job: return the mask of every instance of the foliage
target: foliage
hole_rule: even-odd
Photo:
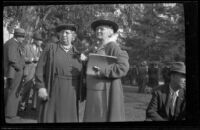
[[[130,56],[130,60],[131,64],[135,62],[145,60],[150,61],[154,60],[158,61],[162,61],[185,60],[185,30],[183,4],[165,4],[162,3],[158,4],[104,4],[70,5],[56,5],[34,6],[4,6],[3,18],[4,22],[8,20],[10,24],[14,24],[9,21],[18,21],[21,23],[21,27],[27,31],[28,41],[30,41],[33,32],[37,31],[41,31],[44,35],[44,39],[47,40],[55,35],[53,29],[58,25],[62,23],[73,23],[77,25],[78,29],[78,35],[89,35],[93,37],[93,32],[90,28],[91,22],[101,16],[110,15],[114,16],[116,21],[120,27],[120,39],[121,43],[125,46]]]

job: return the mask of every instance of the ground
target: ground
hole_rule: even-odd
[[[145,112],[149,102],[151,98],[151,94],[149,93],[137,93],[137,89],[139,89],[135,86],[123,85],[124,94],[125,100],[125,111],[126,121],[144,121],[145,119]],[[37,123],[37,111],[32,110],[29,108],[24,112],[19,112],[19,117],[20,115],[21,119],[17,119],[13,121],[13,120],[6,119],[6,122],[9,123]],[[80,117],[81,119],[79,120],[82,120],[83,114],[81,114]],[[82,111],[84,111],[83,107],[81,110]],[[82,106],[84,106],[83,104]]]

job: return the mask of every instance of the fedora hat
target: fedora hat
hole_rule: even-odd
[[[119,27],[117,23],[115,22],[113,22],[115,21],[110,18],[102,18],[97,20],[93,22],[92,21],[91,28],[95,31],[98,26],[106,25],[107,26],[111,27],[114,31],[114,33],[116,33]]]
[[[177,72],[182,74],[186,74],[186,68],[184,62],[175,62],[171,63],[170,73],[171,72]]]
[[[25,30],[21,28],[16,28],[14,31],[14,36],[21,37],[25,37]]]
[[[60,24],[62,25],[58,25],[55,29],[56,32],[59,32],[63,30],[71,30],[76,32],[77,31],[77,27],[73,24]]]
[[[34,33],[33,35],[33,39],[39,40],[42,41],[43,39],[41,33]]]

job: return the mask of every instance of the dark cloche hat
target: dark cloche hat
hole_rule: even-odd
[[[73,24],[60,24],[62,25],[58,25],[55,29],[56,32],[60,32],[60,31],[64,30],[68,29],[66,30],[71,30],[76,32],[77,31],[77,27]]]
[[[14,36],[23,37],[25,37],[25,30],[21,28],[16,28],[14,31]]]
[[[184,62],[172,62],[171,65],[170,71],[173,72],[177,72],[182,74],[186,74],[186,68]]]
[[[101,18],[97,20],[93,22],[92,21],[91,28],[95,31],[98,26],[104,25],[112,27],[112,28],[114,31],[116,33],[119,27],[117,23],[115,22],[114,22],[113,18]]]
[[[33,34],[33,39],[40,40],[42,41],[43,39],[41,33],[36,32],[36,33]]]

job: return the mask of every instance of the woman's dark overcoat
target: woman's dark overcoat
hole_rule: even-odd
[[[77,122],[78,120],[77,93],[78,86],[79,88],[81,70],[82,66],[77,57],[77,52],[75,48],[73,47],[66,53],[63,48],[62,49],[60,45],[58,41],[58,43],[49,44],[44,50],[41,56],[36,69],[36,87],[39,88],[46,88],[49,96],[47,101],[41,101],[41,103],[39,111],[39,123],[56,122]]]
[[[106,78],[102,79],[102,83],[99,83],[95,86],[90,86],[88,82],[99,82],[99,79],[96,79],[88,76],[87,79],[87,89],[86,106],[83,121],[86,122],[116,122],[125,121],[124,98],[123,94],[123,90],[120,78],[126,75],[129,69],[129,65],[128,60],[129,59],[128,54],[124,51],[122,51],[118,45],[114,42],[109,42],[106,46],[102,47],[99,48],[96,53],[101,54],[103,54],[111,56],[116,56],[118,60],[116,61],[118,62],[111,65],[103,70],[102,70],[105,77]]]

